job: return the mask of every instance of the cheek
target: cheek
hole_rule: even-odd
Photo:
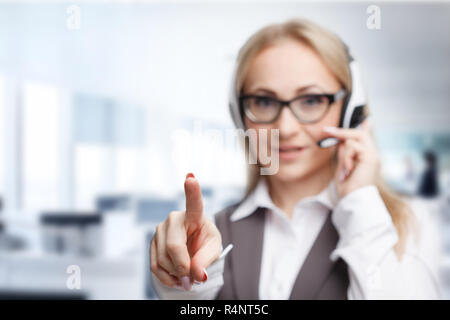
[[[273,127],[269,124],[260,124],[254,123],[250,121],[246,118],[244,118],[245,130],[252,129],[257,130],[261,129],[265,129],[269,130]]]
[[[305,126],[305,130],[307,130],[310,136],[314,138],[314,140],[318,142],[320,140],[328,136],[322,129],[326,126],[338,126],[339,124],[341,108],[342,108],[341,104],[335,107],[332,107],[325,117],[320,121],[316,123]]]
[[[253,123],[246,119],[245,118],[245,123],[246,129],[244,130],[254,130],[256,134],[257,140],[257,148],[259,148],[259,142],[261,137],[265,130],[261,131],[261,129],[265,129],[266,133],[264,136],[265,136],[267,144],[266,143],[268,149],[270,149],[271,145],[271,130],[275,128],[267,124],[257,124]]]
[[[312,167],[319,167],[323,166],[324,163],[329,163],[332,159],[335,153],[336,149],[336,147],[332,147],[323,149],[317,146],[318,147],[311,148],[309,155],[308,154],[309,158],[308,164]]]
[[[325,117],[318,123],[321,127],[326,126],[338,126],[340,118],[342,107],[342,102],[334,106],[331,106],[329,111]]]

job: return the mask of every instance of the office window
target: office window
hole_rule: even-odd
[[[135,191],[140,175],[142,171],[139,166],[139,156],[145,141],[145,120],[146,114],[145,109],[106,98],[85,94],[75,94],[73,101],[73,114],[75,169],[75,207],[80,208],[92,208],[95,204],[97,197],[102,194]]]
[[[5,181],[5,177],[6,155],[5,151],[6,139],[6,132],[5,99],[5,78],[2,76],[0,76],[0,196],[4,202]]]
[[[112,147],[108,145],[77,144],[75,148],[75,203],[77,208],[93,209],[98,196],[104,194],[128,192],[136,191],[140,175],[139,161],[138,160],[139,152],[137,148],[129,147]]]
[[[111,191],[111,178],[108,174],[112,159],[109,156],[108,148],[104,146],[84,144],[77,144],[75,148],[75,159],[74,163],[75,169],[75,205],[77,208],[90,209],[94,208],[96,196],[102,193],[107,193]]]
[[[25,209],[34,210],[39,209],[45,209],[57,207],[59,203],[60,182],[59,177],[61,173],[60,160],[61,147],[59,138],[60,136],[60,115],[59,98],[57,89],[39,84],[26,83],[23,88],[22,131],[22,189],[23,205]]]
[[[116,150],[116,172],[115,181],[114,185],[117,192],[135,191],[137,187],[139,178],[140,171],[138,158],[139,154],[139,150],[137,148],[129,147],[118,147]]]
[[[111,99],[85,94],[76,94],[73,99],[74,113],[74,133],[75,141],[79,143],[116,146],[137,147],[143,146],[145,142],[146,112],[144,108]]]

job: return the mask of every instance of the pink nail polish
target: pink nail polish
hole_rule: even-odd
[[[186,291],[190,291],[192,287],[192,284],[190,278],[188,276],[185,276],[181,277],[181,282],[183,287]]]
[[[339,176],[339,181],[341,182],[345,179],[346,175],[346,169],[344,168],[342,169],[341,170]]]

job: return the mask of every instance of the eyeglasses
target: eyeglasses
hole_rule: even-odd
[[[334,94],[307,94],[299,96],[289,101],[284,101],[271,97],[259,95],[244,95],[239,97],[240,107],[248,118],[254,123],[265,124],[271,123],[277,120],[281,113],[283,107],[287,106],[301,123],[312,123],[320,121],[326,114],[333,103],[338,101],[345,97],[346,93],[345,89],[341,89]]]

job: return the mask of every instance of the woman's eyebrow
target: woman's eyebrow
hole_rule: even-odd
[[[305,86],[299,88],[296,90],[296,94],[300,94],[311,89],[317,89],[321,92],[324,92],[323,87],[322,89],[319,85],[313,84]]]
[[[296,90],[296,95],[300,95],[302,93],[306,91],[314,90],[315,91],[324,92],[323,88],[316,84],[312,84],[310,85],[302,86]],[[277,93],[276,92],[265,87],[258,87],[250,91],[255,94],[257,93],[266,94],[270,96],[277,97]]]
[[[254,93],[259,93],[266,94],[270,96],[277,97],[277,94],[273,91],[269,89],[260,87],[261,88],[256,88],[250,91]]]

